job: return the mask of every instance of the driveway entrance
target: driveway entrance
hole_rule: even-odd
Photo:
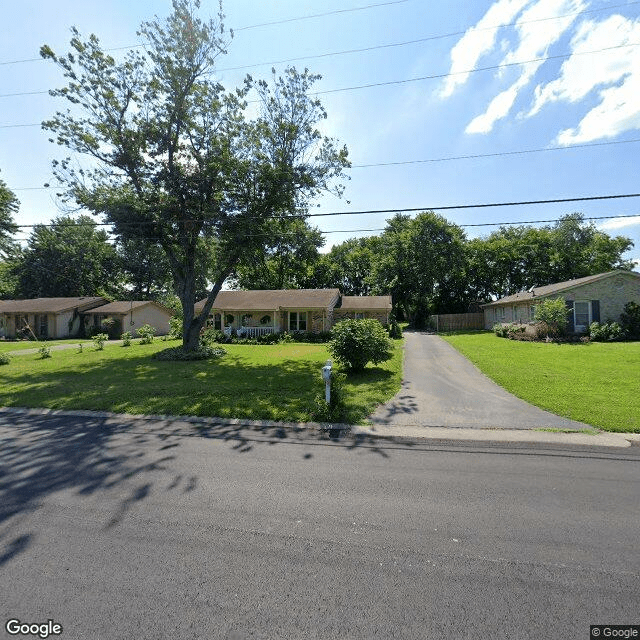
[[[550,428],[585,429],[589,425],[563,418],[537,408],[515,397],[489,379],[474,365],[440,337],[418,332],[406,332],[404,378],[400,392],[388,402],[378,408],[369,418],[373,425],[401,425],[449,427],[519,429]]]

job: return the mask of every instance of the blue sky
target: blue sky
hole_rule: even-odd
[[[344,198],[324,197],[315,212],[449,206],[480,203],[567,198],[639,192],[637,155],[640,137],[640,2],[590,0],[519,0],[427,2],[423,0],[269,0],[225,0],[226,25],[236,30],[228,55],[219,60],[219,79],[229,88],[239,84],[247,72],[258,78],[286,65],[277,61],[300,57],[294,64],[324,76],[317,86],[329,116],[322,129],[348,146],[353,165]],[[67,52],[71,24],[84,34],[97,33],[105,48],[126,47],[140,42],[135,33],[140,21],[169,13],[170,0],[45,1],[27,0],[3,8],[4,33],[0,43],[0,63],[34,59],[45,42],[58,53]],[[40,188],[51,181],[51,159],[64,157],[64,150],[49,143],[40,126],[4,127],[39,123],[63,106],[46,94],[0,97],[0,175],[21,201],[19,224],[46,222],[60,213],[53,191]],[[578,210],[588,216],[637,216],[595,222],[609,233],[630,236],[637,246],[626,256],[640,261],[640,198],[617,200],[446,211],[442,215],[461,225],[508,221],[549,220]],[[1,94],[45,91],[63,84],[57,68],[42,60],[0,65]],[[316,218],[330,245],[366,233],[351,230],[382,228],[390,213]],[[217,2],[202,0],[202,16],[215,14]],[[469,237],[488,234],[494,227],[467,227]],[[451,160],[445,158],[502,153],[507,155]],[[356,165],[424,161],[371,168]],[[332,90],[382,83],[396,83],[341,91]],[[508,154],[532,149],[547,149],[536,153]]]

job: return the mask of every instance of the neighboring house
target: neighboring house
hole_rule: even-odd
[[[586,332],[591,322],[618,321],[626,303],[632,301],[640,304],[640,273],[628,271],[619,270],[539,287],[533,287],[527,291],[504,297],[494,302],[483,305],[485,329],[490,329],[497,323],[526,323],[534,321],[535,307],[540,300],[562,297],[570,310],[568,329],[570,333],[581,333]]]
[[[18,333],[34,334],[40,339],[56,339],[72,337],[79,333],[82,314],[89,309],[103,304],[108,301],[102,297],[67,297],[65,298],[41,298],[25,300],[8,300],[0,301],[0,335],[9,338],[15,338]]]
[[[170,330],[169,320],[173,314],[172,310],[158,303],[151,301],[114,301],[91,309],[84,314],[89,320],[86,326],[90,327],[101,328],[104,320],[111,317],[115,322],[108,333],[119,338],[123,332],[128,331],[134,334],[143,325],[148,324],[154,327],[157,335],[167,335]]]
[[[342,296],[339,306],[334,311],[334,322],[347,318],[356,319],[366,319],[371,318],[379,320],[384,325],[388,324],[392,306],[391,296]]]
[[[213,304],[209,318],[208,325],[227,332],[234,330],[248,336],[255,336],[286,331],[309,331],[317,333],[330,330],[336,320],[357,315],[364,317],[376,317],[386,324],[391,306],[391,296],[353,298],[341,296],[339,289],[297,290],[280,290],[220,291]],[[200,313],[204,306],[205,299],[195,304],[195,312]],[[341,301],[347,301],[347,307],[340,306]]]

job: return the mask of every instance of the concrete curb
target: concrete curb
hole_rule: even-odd
[[[475,445],[554,446],[564,447],[568,446],[612,448],[627,448],[637,442],[640,446],[640,434],[603,432],[592,435],[580,432],[570,433],[545,432],[521,429],[499,429],[453,428],[433,426],[361,426],[336,423],[304,423],[263,420],[233,419],[214,417],[122,414],[103,411],[77,410],[63,410],[40,408],[0,407],[0,415],[33,416],[84,417],[116,422],[156,422],[160,428],[172,426],[191,425],[195,430],[199,427],[246,428],[255,430],[274,429],[288,429],[295,433],[306,432],[328,433],[342,438],[359,439],[368,438],[399,443],[433,444],[450,443]],[[189,431],[186,435],[198,435],[197,431]],[[174,430],[172,434],[181,435]]]

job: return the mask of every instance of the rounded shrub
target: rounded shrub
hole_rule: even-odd
[[[337,323],[332,330],[332,338],[329,344],[329,350],[334,359],[341,363],[350,372],[361,372],[369,362],[376,364],[392,359],[393,345],[383,327],[377,320],[369,319],[352,320],[348,319]]]
[[[186,351],[181,347],[171,347],[155,353],[152,357],[157,360],[172,361],[187,361],[217,359],[223,357],[228,352],[224,349],[219,347],[215,348],[209,346],[201,345],[197,349],[190,351]]]

